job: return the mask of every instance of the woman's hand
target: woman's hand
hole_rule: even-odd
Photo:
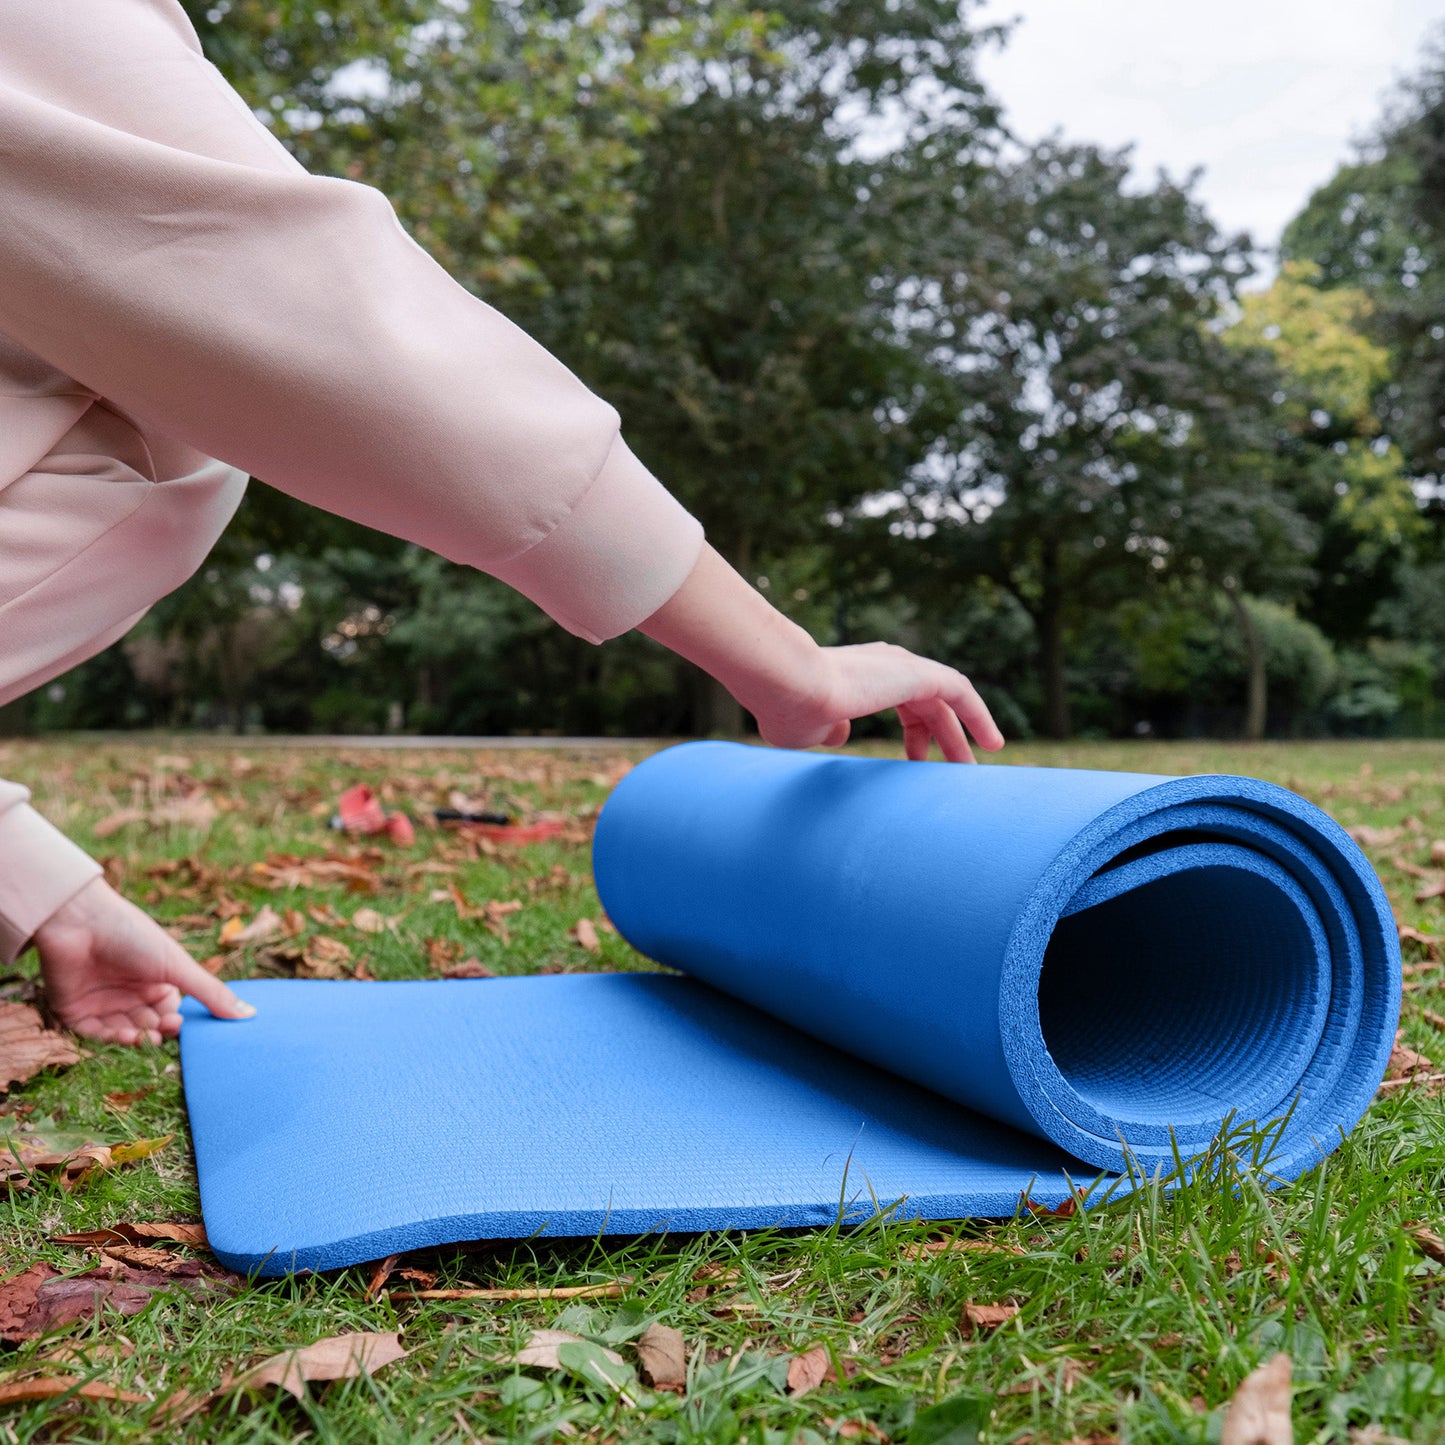
[[[956,670],[885,642],[815,649],[812,664],[797,678],[762,689],[757,696],[734,694],[753,715],[764,740],[779,748],[840,747],[849,737],[851,719],[895,708],[903,727],[906,756],[915,760],[927,759],[932,741],[936,741],[946,761],[973,762],[969,733],[981,748],[992,751],[1004,746],[1004,739],[987,708],[968,679]]]
[[[973,761],[967,734],[981,747],[992,752],[1004,746],[1003,736],[969,680],[954,669],[886,643],[824,648],[777,610],[707,545],[694,570],[675,597],[642,624],[641,631],[713,674],[754,717],[764,740],[780,747],[841,746],[849,736],[851,719],[894,708],[902,721],[908,758],[925,759],[935,739],[948,761]]]
[[[195,997],[219,1018],[249,1019],[256,1011],[200,965],[148,915],[115,892],[103,879],[95,878],[36,931],[35,940],[50,1006],[61,1022],[77,1033],[108,1042],[135,1044],[145,1040],[158,1044],[181,1029],[179,1007],[182,994]]]

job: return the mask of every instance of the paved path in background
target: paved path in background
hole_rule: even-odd
[[[358,735],[233,735],[202,733],[80,732],[53,736],[51,740],[81,742],[92,745],[127,745],[170,748],[178,751],[212,747],[238,749],[282,747],[290,748],[394,750],[498,750],[505,749],[591,751],[645,748],[660,748],[677,739],[645,738],[573,737]]]

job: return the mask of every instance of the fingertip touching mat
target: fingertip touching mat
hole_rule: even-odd
[[[1226,1121],[1278,1121],[1268,1170],[1290,1179],[1332,1150],[1363,1113],[1387,1065],[1400,1004],[1399,950],[1387,897],[1358,847],[1326,814],[1290,792],[1256,780],[899,762],[696,742],[663,751],[634,768],[603,807],[593,847],[602,906],[630,944],[676,971],[433,982],[252,981],[236,987],[259,1011],[246,1023],[217,1022],[188,1002],[180,1046],[208,1238],[228,1266],[265,1275],[340,1266],[420,1247],[472,1239],[825,1224],[888,1208],[914,1218],[1012,1215],[1023,1193],[1050,1204],[1096,1176],[1161,1169],[1209,1144]]]

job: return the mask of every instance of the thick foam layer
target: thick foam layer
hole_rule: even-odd
[[[1387,899],[1356,845],[1322,812],[1284,790],[1247,780],[899,763],[697,743],[659,753],[625,778],[603,810],[593,849],[600,896],[616,927],[644,954],[689,973],[402,983],[255,982],[240,987],[260,1011],[250,1023],[217,1022],[190,1005],[180,1044],[204,1213],[213,1248],[231,1266],[270,1274],[342,1264],[461,1239],[821,1224],[886,1208],[923,1219],[1012,1213],[1022,1194],[1052,1204],[1095,1175],[1161,1167],[1206,1146],[1222,1120],[1277,1120],[1271,1173],[1291,1178],[1335,1146],[1368,1104],[1388,1061],[1399,1005],[1399,951]]]

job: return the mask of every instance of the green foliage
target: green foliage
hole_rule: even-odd
[[[1445,364],[1445,56],[1430,56],[1369,151],[1319,190],[1286,233],[1281,272],[1267,289],[1246,292],[1248,243],[1219,234],[1187,184],[1130,178],[1130,156],[1054,139],[1030,148],[1008,140],[975,62],[1002,34],[957,0],[783,0],[766,9],[652,0],[364,0],[327,10],[308,0],[183,0],[211,56],[282,143],[310,168],[379,185],[417,239],[470,290],[503,307],[620,408],[631,445],[703,520],[714,543],[820,641],[895,640],[963,667],[999,712],[1010,735],[1264,725],[1298,731],[1440,725],[1445,644],[1434,632],[1445,505],[1430,501]],[[502,732],[524,730],[677,734],[735,727],[737,710],[706,679],[637,636],[589,649],[498,585],[257,484],[204,572],[153,612],[130,641],[7,715],[5,726],[187,725]],[[1304,662],[1270,634],[1309,623],[1353,682],[1321,694]],[[1200,639],[1210,667],[1181,672],[1180,648]]]

